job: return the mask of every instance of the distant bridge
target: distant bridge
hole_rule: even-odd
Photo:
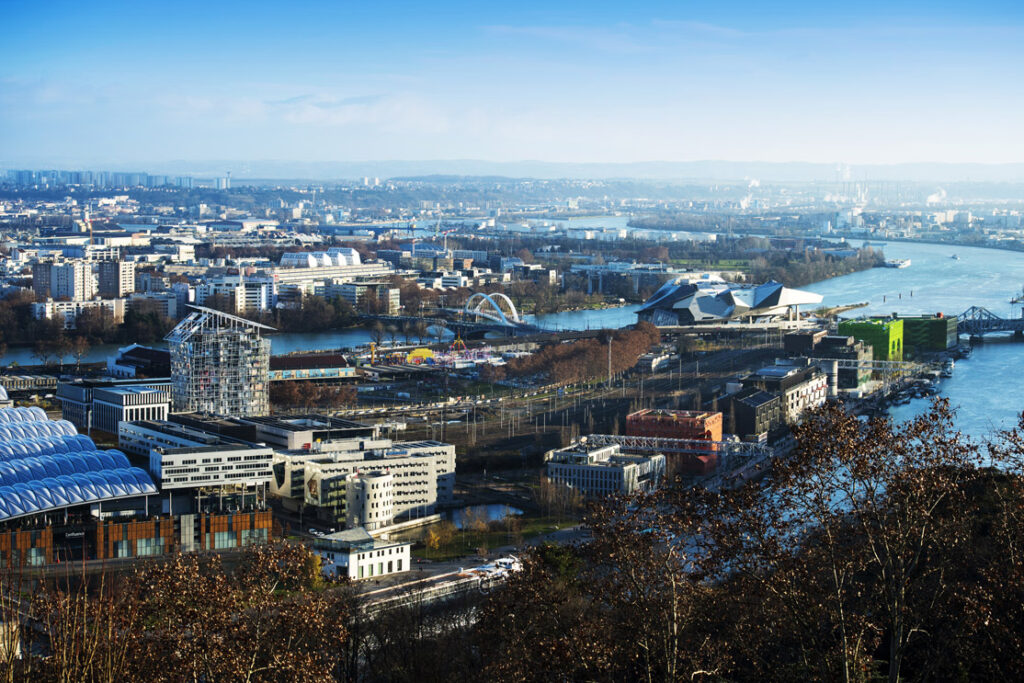
[[[547,331],[533,324],[523,321],[511,299],[501,292],[490,294],[478,292],[471,295],[461,308],[435,308],[428,317],[380,315],[367,315],[366,318],[396,323],[423,322],[430,326],[440,326],[465,336],[490,332],[500,332],[508,336],[517,336],[541,333]]]
[[[982,338],[985,334],[999,332],[1012,332],[1018,335],[1024,334],[1024,317],[1018,318],[1003,318],[982,307],[972,306],[958,316],[958,333],[974,338]]]
[[[484,334],[488,332],[499,332],[509,336],[535,335],[547,331],[529,323],[504,323],[499,321],[483,320],[462,320],[455,316],[449,317],[443,317],[438,315],[430,316],[372,315],[364,315],[363,319],[380,321],[384,323],[395,323],[401,325],[409,323],[423,323],[432,327],[443,327],[463,336],[468,337]],[[448,309],[441,309],[437,312],[446,312]]]

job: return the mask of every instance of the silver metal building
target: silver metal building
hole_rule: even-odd
[[[261,332],[274,329],[233,315],[200,306],[190,306],[195,310],[180,322],[166,337],[171,353],[171,390],[173,410],[179,412],[195,412],[225,416],[265,415],[269,413],[269,376],[270,342]]]

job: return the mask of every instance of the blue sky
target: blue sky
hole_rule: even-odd
[[[0,166],[137,164],[170,160],[253,159],[320,161],[391,159],[458,159],[574,161],[735,160],[895,163],[904,161],[1007,162],[1024,160],[1024,12],[1016,3],[818,2],[545,2],[198,2],[150,3],[24,2],[0,0]]]

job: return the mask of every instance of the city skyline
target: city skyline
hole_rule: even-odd
[[[712,160],[840,163],[957,162],[1004,163],[1022,158],[1024,139],[1013,122],[1024,95],[1001,87],[1018,80],[1024,55],[1022,11],[1006,2],[956,8],[914,2],[831,9],[801,2],[769,10],[752,3],[678,7],[667,3],[542,5],[536,2],[483,10],[467,3],[343,5],[310,2],[294,5],[183,2],[172,13],[154,7],[106,3],[101,7],[62,3],[44,7],[8,4],[8,35],[0,52],[0,166],[143,164],[177,159],[199,162],[218,159],[310,161],[413,159],[568,162],[616,162]]]

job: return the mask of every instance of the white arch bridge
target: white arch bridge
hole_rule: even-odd
[[[461,311],[461,316],[465,319],[485,320],[510,326],[524,324],[513,302],[506,294],[498,292],[491,294],[479,292],[473,294],[468,298]],[[505,304],[507,311],[502,309],[501,303]]]

